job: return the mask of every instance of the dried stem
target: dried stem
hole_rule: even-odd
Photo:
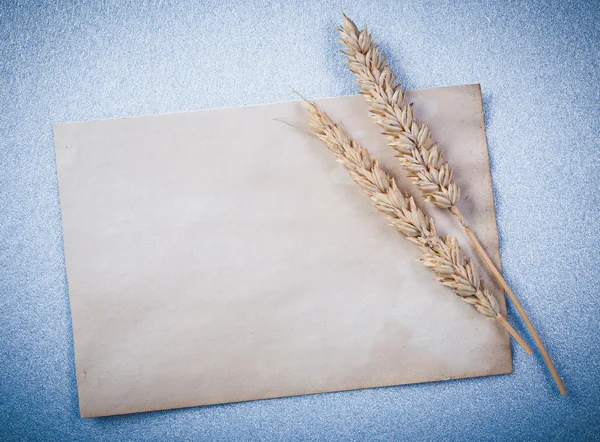
[[[487,288],[470,259],[465,259],[456,239],[448,236],[443,241],[437,234],[433,220],[424,215],[417,207],[413,199],[399,190],[394,179],[381,169],[377,161],[373,159],[368,151],[352,140],[346,132],[312,102],[307,102],[308,123],[311,133],[323,142],[336,156],[338,161],[346,167],[354,181],[359,184],[371,198],[374,206],[385,214],[390,224],[404,234],[411,241],[418,245],[422,252],[422,256],[419,261],[431,269],[438,281],[451,289],[464,301],[472,305],[483,315],[498,320],[524,349],[530,355],[532,351],[501,314],[497,301]]]
[[[478,252],[493,275],[500,284],[511,300],[528,328],[561,394],[566,395],[567,391],[547,351],[529,318],[518,299],[488,255],[457,207],[453,207],[449,210],[456,216],[459,221]]]
[[[425,199],[441,208],[448,209],[461,223],[470,239],[495,278],[502,286],[522,317],[561,393],[566,395],[566,390],[539,336],[520,303],[461,215],[456,206],[460,196],[460,190],[452,178],[452,171],[433,140],[428,125],[414,118],[413,105],[405,102],[405,94],[401,85],[397,81],[382,51],[374,42],[372,36],[365,27],[361,32],[350,19],[344,15],[344,24],[338,29],[341,37],[341,43],[346,47],[341,51],[346,54],[349,68],[355,74],[357,83],[370,108],[370,112],[388,140],[389,145],[395,150],[397,157]]]

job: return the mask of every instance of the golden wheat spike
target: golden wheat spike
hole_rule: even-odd
[[[317,107],[315,103],[307,101],[308,126],[311,133],[319,139],[337,158],[338,162],[344,165],[354,180],[370,197],[374,206],[386,215],[390,225],[397,229],[418,245],[422,252],[421,262],[432,270],[437,280],[442,284],[450,288],[464,301],[474,306],[481,314],[499,321],[528,354],[532,353],[531,349],[512,327],[501,313],[496,300],[479,277],[476,269],[469,259],[465,259],[456,240],[450,237],[442,240],[437,234],[433,220],[429,218],[417,207],[412,198],[400,191],[394,179],[385,172],[367,150],[351,139],[342,127],[334,123],[328,115]]]
[[[428,126],[415,119],[412,104],[406,103],[402,85],[398,83],[382,51],[375,43],[372,36],[366,28],[360,31],[344,13],[343,24],[338,30],[344,47],[342,51],[347,57],[347,64],[356,77],[356,82],[369,106],[371,114],[387,139],[389,146],[395,150],[397,157],[416,186],[422,193],[425,199],[441,208],[448,209],[459,221],[481,257],[513,303],[529,330],[561,394],[567,394],[566,389],[551,359],[538,334],[521,304],[489,256],[460,212],[456,205],[460,197],[460,190],[452,178],[452,171],[432,137]]]

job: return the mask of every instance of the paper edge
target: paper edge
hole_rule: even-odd
[[[85,123],[99,122],[119,120],[125,120],[152,117],[163,116],[167,115],[172,116],[180,114],[192,113],[210,111],[217,111],[253,107],[257,107],[291,103],[303,103],[302,99],[296,100],[285,100],[270,102],[258,103],[221,107],[198,109],[193,109],[178,111],[145,114],[121,117],[99,118],[93,118],[88,120],[56,122],[52,124],[53,129],[58,126],[62,126]],[[440,86],[419,89],[405,90],[405,92],[420,91],[460,87],[478,86],[481,91],[480,83],[461,84]],[[361,93],[351,93],[353,94],[315,97],[307,97],[307,99],[317,101],[355,96],[359,96]]]

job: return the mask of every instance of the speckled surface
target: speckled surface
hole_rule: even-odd
[[[338,1],[276,2],[147,2],[136,6],[100,1],[57,4],[2,2],[0,9],[0,388],[0,440],[594,440],[600,432],[600,339],[598,328],[600,179],[599,52],[600,3],[594,2],[397,2]],[[531,315],[571,393],[560,398],[538,355],[532,359],[515,350],[513,375],[271,400],[86,420],[78,416],[71,327],[64,264],[51,123],[229,106],[294,99],[292,87],[310,97],[342,95],[356,92],[338,49],[333,25],[339,23],[341,6],[360,25],[368,23],[409,89],[468,83],[482,83],[504,273]]]

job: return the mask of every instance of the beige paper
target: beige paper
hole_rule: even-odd
[[[246,107],[55,125],[54,130],[66,261],[73,322],[77,376],[81,414],[86,417],[352,389],[507,373],[512,371],[508,336],[499,324],[478,314],[475,309],[435,282],[430,271],[416,261],[418,249],[388,225],[326,148],[308,135],[275,119],[293,122],[304,118],[303,103],[291,102]],[[410,92],[418,116],[428,121],[465,195],[460,207],[494,260],[500,261],[479,85],[468,85]],[[359,96],[316,100],[335,120],[342,120],[350,133],[380,158],[384,167],[396,178],[404,175]],[[440,233],[452,232],[470,252],[468,241],[450,215],[420,201],[422,207],[435,216]],[[503,307],[503,295],[486,277]]]

